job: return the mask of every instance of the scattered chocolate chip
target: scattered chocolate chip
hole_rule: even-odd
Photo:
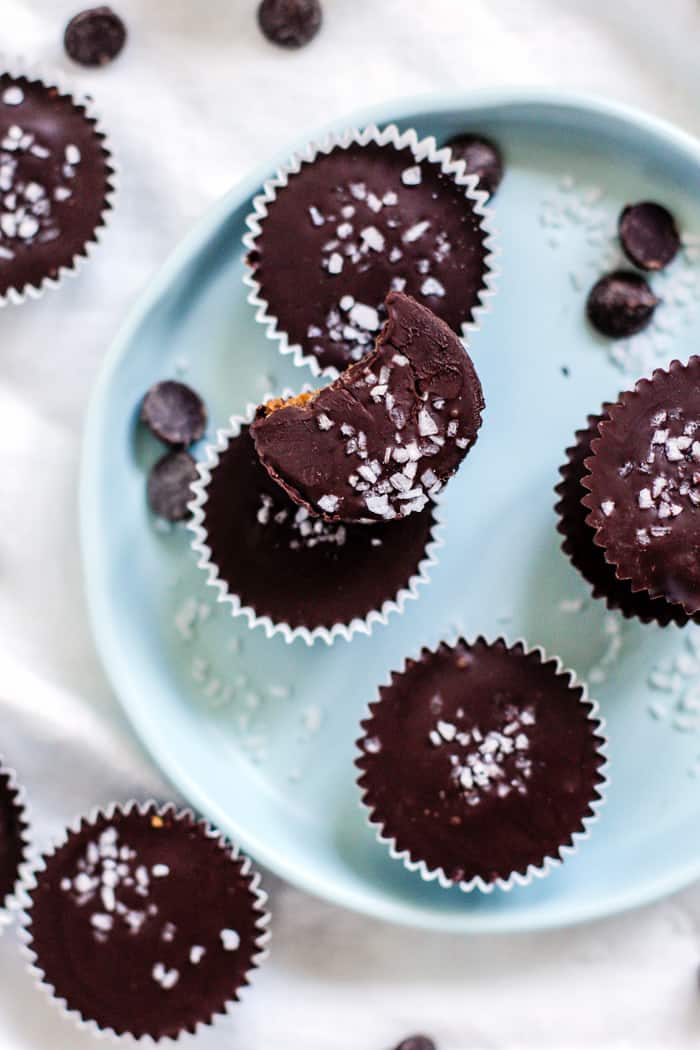
[[[154,514],[167,520],[175,522],[185,520],[189,515],[188,504],[193,497],[191,486],[198,476],[196,464],[192,456],[184,451],[168,452],[154,466],[149,475],[147,488],[148,502]]]
[[[73,17],[67,25],[64,35],[64,47],[70,58],[81,65],[90,67],[106,65],[118,56],[124,46],[127,34],[124,22],[112,9],[106,6],[84,10]]]
[[[503,158],[499,147],[491,140],[480,136],[469,134],[463,134],[454,137],[444,144],[451,149],[455,161],[464,159],[467,173],[478,175],[480,182],[480,188],[486,191],[489,197],[495,193],[501,183],[504,173]]]
[[[156,437],[166,444],[175,447],[187,447],[202,437],[206,428],[207,414],[205,406],[199,395],[185,384],[171,379],[154,384],[146,394],[142,404],[141,419]]]
[[[653,271],[662,269],[675,257],[680,245],[680,236],[673,216],[664,206],[651,202],[641,202],[624,208],[620,215],[618,227],[620,242],[625,253],[634,264],[642,269]]]
[[[267,39],[280,46],[292,49],[301,48],[310,42],[319,31],[322,21],[322,10],[319,0],[262,0],[258,8],[258,20],[260,28]]]
[[[655,296],[645,278],[632,272],[617,271],[601,277],[592,288],[587,301],[587,314],[592,325],[601,333],[613,338],[623,338],[641,331],[648,325],[660,300]]]
[[[402,1041],[396,1048],[396,1050],[436,1050],[435,1044],[429,1037],[422,1035],[414,1035]]]

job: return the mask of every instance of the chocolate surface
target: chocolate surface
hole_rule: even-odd
[[[244,873],[244,863],[188,815],[177,819],[171,810],[160,816],[152,806],[144,816],[138,810],[101,817],[94,826],[84,821],[79,833],[70,832],[67,842],[46,859],[46,870],[37,875],[38,886],[31,892],[30,931],[37,965],[59,998],[64,998],[69,1008],[107,1029],[136,1036],[173,1037],[222,1012],[227,1002],[237,1000],[259,949],[261,915],[250,874]]]
[[[388,320],[372,352],[304,404],[279,407],[268,413],[262,405],[251,429],[260,459],[270,474],[296,502],[329,521],[374,521],[399,519],[423,510],[453,475],[476,439],[484,403],[480,383],[471,361],[457,335],[433,313],[404,294],[393,292],[386,298]]]
[[[583,502],[588,510],[587,523],[596,530],[595,542],[605,549],[605,558],[615,566],[619,578],[631,581],[632,588],[680,605],[690,617],[700,611],[700,357],[695,356],[685,365],[675,361],[667,372],[656,370],[651,380],[641,380],[633,390],[621,395],[619,403],[609,409],[609,419],[600,424],[600,437],[592,443],[593,454],[585,463],[590,472],[582,481],[588,491]]]
[[[106,65],[117,57],[122,50],[126,41],[126,28],[121,18],[108,6],[100,6],[82,11],[73,17],[66,27],[64,35],[64,46],[67,53],[72,60],[82,65],[90,67]]]
[[[418,661],[408,661],[403,673],[393,673],[391,685],[380,688],[380,701],[372,705],[370,718],[362,723],[365,734],[360,743],[360,783],[374,823],[415,861],[423,861],[430,871],[442,869],[452,882],[462,882],[479,876],[487,883],[543,864],[546,857],[557,857],[561,846],[569,844],[596,800],[602,762],[590,704],[582,702],[582,688],[572,688],[567,674],[557,673],[554,660],[543,664],[538,653],[525,654],[520,643],[509,650],[501,639],[490,645],[480,638],[472,646],[460,640],[453,649],[443,643],[435,653],[424,649]]]
[[[680,236],[673,216],[666,208],[653,202],[641,202],[624,208],[619,218],[618,231],[621,244],[625,253],[634,264],[643,269],[653,271],[662,269],[672,261],[680,246]]]
[[[204,519],[213,561],[232,592],[259,615],[297,627],[331,627],[336,623],[348,623],[355,617],[364,618],[408,585],[423,559],[433,523],[432,506],[400,522],[365,525],[330,524],[311,518],[306,510],[294,504],[268,474],[258,459],[248,425],[232,440],[212,473]]]
[[[322,368],[342,369],[368,352],[384,317],[384,300],[390,289],[404,291],[429,307],[458,332],[472,317],[484,284],[486,254],[481,219],[464,189],[434,163],[417,162],[411,150],[371,144],[337,148],[302,165],[269,205],[256,248],[248,257],[270,311],[292,345],[300,345],[306,354],[315,356]]]
[[[581,502],[589,491],[582,486],[582,478],[588,474],[585,461],[591,454],[591,442],[598,434],[598,424],[606,418],[609,405],[604,405],[602,414],[588,416],[588,426],[576,433],[576,444],[567,450],[567,461],[561,469],[562,481],[555,489],[560,498],[555,508],[559,516],[558,530],[564,537],[562,548],[574,566],[592,586],[594,598],[605,598],[609,609],[618,609],[626,616],[635,616],[645,623],[656,621],[663,627],[674,621],[680,625],[687,623],[688,617],[680,606],[671,604],[662,598],[653,599],[644,592],[634,592],[629,581],[618,579],[614,567],[606,560],[603,549],[594,542],[595,531],[586,521],[589,511]]]
[[[61,267],[72,267],[75,256],[85,255],[85,247],[101,224],[112,173],[103,137],[95,131],[95,122],[87,117],[84,107],[76,105],[71,98],[39,82],[2,74],[0,81],[0,296],[11,288],[22,290],[27,284],[38,288],[45,277],[57,277]]]
[[[454,160],[464,160],[466,171],[479,177],[479,189],[484,190],[490,197],[496,192],[502,180],[504,172],[503,159],[500,149],[495,142],[485,137],[472,134],[460,134],[452,138],[444,144],[451,149]]]
[[[191,455],[184,451],[174,451],[168,453],[156,462],[149,473],[147,485],[147,498],[152,512],[158,516],[173,522],[182,521],[189,517],[188,503],[193,499],[192,484],[197,480],[198,474],[195,461]]]
[[[185,384],[177,381],[167,380],[155,384],[148,391],[143,400],[141,410],[141,419],[156,437],[163,442],[174,447],[187,447],[202,437],[206,428],[207,414],[204,402],[194,390]]]
[[[655,296],[644,277],[636,273],[624,271],[616,271],[600,278],[592,288],[587,301],[587,314],[591,323],[600,333],[613,338],[624,338],[643,330],[651,321],[654,311],[660,300]]]
[[[258,8],[258,22],[262,32],[268,40],[280,46],[291,49],[297,49],[306,45],[317,35],[322,23],[322,9],[319,0],[262,0]]]
[[[8,897],[12,895],[18,878],[19,868],[25,857],[25,847],[23,836],[27,829],[23,809],[20,804],[15,789],[11,786],[9,773],[0,766],[0,910],[5,904]]]

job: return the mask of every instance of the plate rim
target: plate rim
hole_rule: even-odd
[[[460,934],[510,933],[561,928],[611,916],[666,897],[700,879],[700,857],[661,876],[637,883],[634,889],[606,895],[604,905],[592,904],[561,913],[555,908],[540,917],[536,909],[519,912],[467,911],[461,916],[399,901],[382,900],[348,887],[337,893],[324,877],[317,878],[310,867],[291,863],[251,832],[242,831],[234,815],[226,812],[189,774],[187,769],[169,754],[165,742],[151,735],[139,715],[139,703],[132,701],[120,654],[110,639],[108,620],[99,602],[92,566],[102,558],[91,521],[100,465],[97,436],[100,431],[103,406],[108,395],[114,373],[142,322],[164,295],[177,275],[211,238],[228,215],[259,188],[275,163],[272,157],[238,181],[199,218],[157,268],[128,311],[104,357],[90,395],[83,428],[78,485],[79,540],[84,591],[91,634],[103,671],[134,733],[154,764],[183,796],[264,867],[297,888],[333,903],[370,917],[415,928]],[[609,100],[595,94],[518,86],[400,96],[384,103],[355,110],[314,129],[305,136],[295,135],[281,156],[293,154],[299,143],[320,137],[331,128],[400,122],[417,114],[479,109],[495,111],[514,106],[577,111],[633,126],[642,134],[666,141],[687,154],[700,168],[700,139],[671,122],[629,104]]]

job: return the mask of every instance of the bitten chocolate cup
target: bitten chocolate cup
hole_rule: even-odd
[[[278,399],[259,408],[251,430],[260,462],[294,502],[327,521],[364,522],[395,521],[424,510],[460,467],[476,440],[481,426],[484,403],[481,385],[470,357],[456,334],[429,310],[402,293],[392,292],[386,298],[387,319],[372,351],[325,388],[284,401]]]
[[[472,644],[460,638],[453,646],[443,643],[435,650],[424,649],[383,685],[362,724],[363,737],[358,741],[361,797],[378,838],[408,869],[448,887],[489,892],[496,887],[506,890],[544,876],[563,862],[588,835],[604,797],[606,743],[597,704],[588,698],[586,688],[556,658],[548,659],[541,649],[528,650],[522,641],[509,646],[502,637],[491,643],[480,636]]]
[[[112,209],[116,187],[116,174],[111,149],[91,98],[79,92],[61,78],[19,61],[2,60],[0,75],[0,195],[3,203],[0,218],[0,306],[23,303],[27,298],[39,298],[47,288],[57,289],[66,276],[75,276],[100,240]]]
[[[320,641],[330,644],[338,637],[349,641],[356,633],[370,634],[376,625],[386,623],[391,615],[402,612],[407,601],[417,597],[422,586],[426,584],[442,543],[438,533],[440,521],[435,502],[400,521],[355,524],[325,522],[297,505],[271,477],[258,458],[250,428],[257,406],[250,404],[245,416],[233,417],[228,428],[219,431],[217,442],[208,448],[206,460],[198,465],[199,479],[193,486],[192,517],[188,525],[194,534],[192,548],[211,585],[218,591],[218,601],[227,604],[233,616],[245,616],[250,627],[262,627],[269,638],[280,633],[288,643],[300,638],[308,644]]]
[[[661,599],[677,610],[672,617],[678,624],[700,615],[700,357],[695,356],[686,365],[674,360],[668,370],[656,370],[650,379],[641,379],[634,388],[621,394],[617,403],[608,407],[607,419],[601,421],[585,464],[583,504],[587,511],[586,524],[594,530],[594,543],[600,547],[619,581],[627,581],[634,594],[645,594],[651,602]]]
[[[204,821],[198,821],[189,810],[176,811],[175,805],[131,802],[122,807],[116,804],[77,820],[25,876],[22,889],[22,938],[31,971],[42,988],[67,1016],[93,1033],[156,1041],[177,1039],[183,1032],[195,1033],[232,1009],[264,956],[268,939],[266,897],[259,887],[259,876],[248,861]]]
[[[591,586],[593,598],[605,599],[607,608],[620,611],[626,618],[636,617],[644,623],[656,622],[663,627],[672,622],[682,625],[689,621],[681,606],[671,604],[662,598],[651,599],[648,594],[633,591],[631,582],[617,578],[614,566],[606,560],[604,551],[595,541],[595,529],[586,522],[589,511],[582,502],[588,491],[581,482],[588,472],[584,462],[591,456],[591,443],[598,435],[598,425],[607,418],[611,404],[603,404],[600,414],[588,416],[588,426],[576,432],[574,444],[566,450],[567,459],[560,469],[562,480],[555,490],[559,498],[554,508],[559,518],[557,528],[563,537],[562,549],[573,565]]]
[[[0,931],[11,922],[18,907],[18,890],[23,871],[30,858],[29,819],[24,789],[19,786],[15,771],[5,764],[0,757]]]
[[[404,291],[429,308],[460,335],[477,330],[496,283],[495,246],[486,193],[479,189],[477,176],[466,173],[464,160],[455,160],[449,148],[438,149],[434,138],[419,139],[414,129],[400,132],[394,124],[380,129],[373,125],[361,130],[354,128],[309,145],[280,168],[254,199],[243,242],[247,251],[245,283],[250,289],[249,301],[256,309],[256,317],[283,354],[292,354],[296,364],[307,364],[314,375],[336,376],[370,349],[384,318],[384,301],[390,290]]]

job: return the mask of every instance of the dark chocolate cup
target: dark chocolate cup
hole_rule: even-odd
[[[145,802],[130,801],[124,804],[113,803],[103,809],[95,807],[87,817],[77,817],[58,840],[24,872],[19,895],[21,914],[20,938],[29,971],[40,988],[59,1009],[62,1015],[95,1036],[110,1036],[114,1041],[126,1037],[148,1044],[177,1040],[185,1032],[195,1035],[203,1029],[215,1023],[217,1017],[229,1015],[250,985],[250,975],[265,960],[270,936],[268,928],[270,916],[267,910],[267,895],[260,887],[260,874],[253,867],[249,858],[245,857],[206,821],[197,819],[189,809],[177,809],[174,803],[160,804],[152,799]],[[64,996],[60,996],[42,966],[42,960],[35,941],[33,926],[34,897],[49,863],[74,837],[119,817],[126,818],[133,813],[179,822],[185,822],[220,847],[237,871],[238,877],[245,881],[251,898],[251,915],[254,919],[255,939],[244,977],[215,1008],[206,1010],[202,1017],[193,1017],[175,1033],[153,1034],[146,1032],[135,1033],[120,1025],[118,1030],[108,1025],[101,1025],[85,1011],[78,1009]]]
[[[7,823],[12,825],[11,830],[13,840],[10,849],[11,861],[15,869],[14,877],[8,881],[8,886],[0,888],[0,931],[12,922],[19,908],[19,893],[25,869],[31,858],[30,823],[25,791],[18,783],[16,772],[0,759],[0,790],[3,794],[7,810]]]
[[[600,414],[589,416],[586,427],[576,432],[575,443],[566,450],[567,461],[560,467],[561,482],[554,489],[559,498],[554,507],[558,517],[557,529],[564,538],[561,547],[573,565],[590,585],[593,598],[604,600],[608,609],[618,611],[626,618],[637,618],[644,623],[655,622],[664,627],[671,623],[682,625],[688,622],[688,617],[680,606],[669,603],[663,598],[651,598],[647,593],[634,591],[629,581],[619,579],[613,566],[606,559],[604,550],[595,542],[595,531],[586,521],[589,511],[582,501],[588,492],[581,482],[588,472],[584,462],[591,456],[591,443],[599,434],[598,425],[608,417],[608,411],[612,406],[608,403],[603,405]]]
[[[208,447],[206,460],[198,465],[199,479],[193,486],[194,499],[189,505],[193,515],[187,527],[195,534],[191,546],[198,559],[198,565],[207,573],[207,582],[218,590],[217,601],[226,604],[234,617],[243,616],[251,628],[262,627],[269,638],[280,633],[288,644],[301,638],[308,646],[320,641],[330,645],[337,637],[348,641],[356,634],[370,635],[375,626],[386,624],[390,616],[404,612],[406,602],[419,596],[420,590],[430,579],[430,571],[437,563],[437,552],[443,545],[440,530],[441,522],[436,505],[417,514],[410,515],[400,523],[390,522],[376,526],[352,525],[352,529],[367,530],[377,527],[384,530],[387,536],[398,535],[397,528],[417,528],[410,522],[430,512],[432,523],[421,546],[421,552],[398,587],[392,587],[391,593],[383,594],[376,607],[319,625],[311,626],[288,619],[280,613],[273,615],[251,600],[243,598],[226,578],[227,574],[219,563],[207,522],[207,512],[213,476],[231,444],[254,419],[257,406],[250,404],[244,416],[233,416],[228,427],[219,431],[216,443]],[[274,490],[283,491],[270,478],[262,464],[261,473]],[[292,391],[284,391],[281,398],[292,397]],[[285,501],[292,502],[284,493]],[[235,490],[230,497],[235,500]],[[263,402],[271,399],[266,395]]]
[[[52,273],[47,273],[35,280],[22,282],[11,286],[0,294],[0,308],[9,305],[20,305],[29,299],[34,300],[41,298],[47,290],[57,290],[66,278],[77,276],[100,244],[111,217],[119,184],[118,171],[110,140],[92,96],[80,91],[69,79],[58,73],[46,70],[34,63],[29,63],[20,58],[10,58],[0,55],[0,73],[8,75],[14,79],[37,83],[71,103],[74,109],[92,129],[95,143],[101,155],[104,168],[104,192],[100,205],[98,217],[91,231],[74,251],[70,258],[63,259]]]
[[[607,785],[607,745],[597,703],[588,697],[586,686],[556,658],[547,658],[541,648],[528,649],[522,640],[509,645],[502,636],[490,643],[480,635],[472,644],[461,638],[453,644],[442,643],[434,650],[423,648],[416,658],[406,660],[402,671],[392,672],[388,682],[379,689],[379,699],[369,705],[367,717],[360,723],[364,734],[357,742],[359,778],[363,806],[369,811],[369,824],[392,857],[426,881],[436,880],[444,889],[456,886],[467,893],[475,889],[485,893],[528,885],[535,879],[545,877],[577,851],[580,843],[589,837],[592,825],[598,820]],[[561,762],[564,746],[576,753],[581,762],[573,761],[567,768],[582,774],[584,757],[589,781],[575,806],[576,818],[563,824],[554,837],[550,826],[549,838],[556,838],[556,848],[544,850],[528,862],[522,859],[507,870],[493,870],[490,874],[465,868],[457,877],[454,871],[454,854],[447,863],[444,835],[418,786],[413,795],[413,786],[424,774],[426,749],[439,743],[429,734],[424,738],[424,716],[438,717],[432,706],[440,690],[429,677],[423,685],[420,677],[430,673],[431,664],[453,659],[458,673],[468,676],[474,652],[519,662],[515,669],[521,682],[534,675],[542,692],[555,689],[561,696],[551,707],[556,723],[558,702],[574,705],[568,728],[572,738],[579,732],[579,748],[556,733],[553,747],[546,752]],[[493,819],[485,841],[491,842],[500,831],[508,849],[505,824],[513,824],[513,811],[504,822]],[[411,704],[411,686],[435,693],[427,705]],[[558,801],[551,790],[540,799],[545,810],[558,812],[566,793]],[[495,675],[486,686],[500,706],[510,700],[496,689]],[[414,716],[421,723],[419,740],[409,738]],[[416,846],[415,837],[422,832],[421,823],[429,822],[429,835],[423,835],[422,848]],[[437,796],[446,813],[451,803],[445,792]],[[530,836],[533,815],[518,826]],[[397,760],[408,772],[391,776]],[[469,703],[466,687],[459,705],[466,710]],[[487,863],[479,845],[475,849],[482,867]],[[388,757],[381,758],[385,737],[389,742]],[[468,837],[476,833],[473,827],[464,833],[464,841],[474,841]],[[402,775],[411,776],[411,785],[400,783]],[[445,738],[463,743],[454,734]],[[451,723],[440,722],[447,732]],[[377,789],[377,778],[385,782]],[[431,801],[436,798],[431,786]],[[402,725],[391,724],[397,718]]]
[[[438,148],[433,136],[420,139],[414,129],[403,131],[393,124],[380,128],[373,124],[361,129],[355,128],[329,134],[322,140],[310,143],[279,167],[275,175],[264,183],[262,190],[253,200],[253,209],[246,219],[247,231],[242,239],[246,254],[246,269],[243,280],[249,290],[248,301],[255,309],[256,320],[264,326],[267,338],[277,343],[280,354],[291,354],[295,365],[307,365],[314,376],[338,377],[340,371],[332,366],[322,367],[314,354],[305,352],[301,345],[292,341],[267,300],[251,260],[255,255],[269,206],[285,188],[291,176],[299,172],[303,164],[311,164],[318,155],[331,153],[335,148],[346,149],[352,145],[366,146],[370,143],[400,149],[410,148],[417,162],[427,161],[436,165],[458,185],[480,219],[480,225],[484,235],[485,252],[481,287],[469,319],[462,324],[460,334],[465,338],[480,328],[481,319],[490,309],[490,300],[495,294],[499,271],[496,260],[499,253],[492,221],[493,212],[487,205],[489,195],[479,188],[478,176],[466,173],[465,161],[453,159],[449,147]]]
[[[684,422],[683,433],[670,437],[670,442],[684,440],[689,447],[697,444],[693,427],[697,426],[700,437],[700,402],[693,408],[693,395],[700,387],[700,357],[694,356],[685,364],[675,359],[667,369],[656,369],[650,378],[640,379],[633,388],[620,394],[616,404],[606,406],[606,417],[599,422],[597,435],[592,436],[589,455],[584,456],[581,481],[585,522],[622,590],[626,587],[636,616],[638,609],[664,626],[672,621],[681,627],[689,621],[700,622],[700,574],[695,570],[694,555],[688,553],[697,543],[692,528],[685,530],[674,523],[684,508],[694,524],[700,514],[687,492],[700,500],[700,490],[689,480],[685,493],[674,473],[673,462],[682,460],[682,484],[700,470],[700,461],[693,455],[693,463],[674,448],[674,461],[670,457],[669,442],[656,437]],[[685,430],[686,415],[698,415],[698,420],[690,420],[691,430]],[[666,454],[666,461],[659,466],[656,449]],[[685,412],[680,402],[685,395],[690,401]],[[673,514],[661,503],[673,504]],[[644,464],[640,456],[647,444]],[[650,556],[640,553],[649,546]],[[642,437],[644,426],[650,432]]]

